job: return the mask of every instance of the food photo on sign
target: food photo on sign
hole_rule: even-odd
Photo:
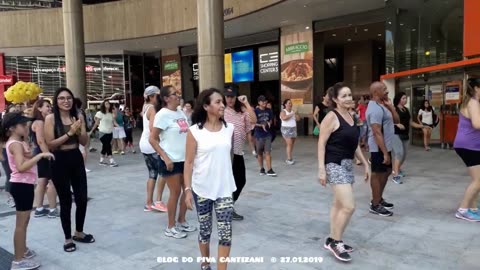
[[[178,55],[171,55],[167,56],[162,56],[162,65],[163,69],[162,84],[164,86],[170,85],[174,86],[177,91],[177,92],[180,96],[182,93],[181,75],[180,64],[180,56]]]

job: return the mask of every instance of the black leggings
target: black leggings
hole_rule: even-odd
[[[107,134],[103,134],[100,138],[102,145],[101,155],[106,156],[111,156],[112,154],[112,144],[113,133],[109,133]]]
[[[242,155],[234,155],[233,157],[232,168],[236,186],[237,188],[235,192],[233,194],[233,199],[235,203],[239,198],[240,194],[246,183],[246,172],[244,158]]]
[[[133,129],[125,129],[126,137],[124,140],[126,144],[133,144]]]
[[[54,152],[55,160],[53,163],[52,180],[58,195],[60,203],[60,214],[61,222],[65,236],[67,240],[72,238],[71,231],[71,219],[72,197],[70,190],[70,186],[72,187],[76,206],[75,220],[77,232],[83,232],[84,225],[87,207],[87,180],[84,162],[82,155],[79,149],[77,148],[70,150],[59,150]]]

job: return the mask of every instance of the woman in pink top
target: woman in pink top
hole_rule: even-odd
[[[1,133],[3,141],[7,140],[6,147],[9,166],[12,172],[10,180],[11,184],[11,188],[10,192],[16,204],[16,226],[14,236],[14,249],[15,257],[12,263],[11,269],[35,269],[39,267],[39,263],[31,260],[36,254],[31,250],[26,247],[26,233],[32,209],[34,197],[34,186],[37,176],[37,171],[36,164],[43,158],[53,158],[52,154],[48,152],[39,154],[32,158],[32,154],[27,143],[24,140],[28,134],[28,130],[27,123],[33,119],[25,117],[20,113],[7,113],[3,119]]]

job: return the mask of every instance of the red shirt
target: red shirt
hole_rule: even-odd
[[[359,104],[357,108],[358,112],[359,110],[360,120],[365,121],[366,119],[366,115],[367,105],[363,104]]]

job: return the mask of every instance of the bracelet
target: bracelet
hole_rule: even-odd
[[[69,133],[68,132],[64,133],[68,136],[66,137],[70,137],[69,138],[73,136],[74,135],[69,135]]]
[[[185,192],[190,190],[191,191],[192,190],[191,187],[186,187],[184,190]]]

